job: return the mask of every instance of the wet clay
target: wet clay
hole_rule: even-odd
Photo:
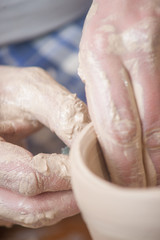
[[[0,68],[1,77],[0,84],[0,106],[1,110],[0,123],[0,150],[1,154],[0,163],[0,186],[1,188],[0,201],[1,206],[0,211],[0,217],[7,222],[15,223],[30,227],[39,227],[53,224],[68,216],[71,216],[79,212],[71,188],[70,164],[70,160],[67,155],[59,154],[45,154],[41,153],[35,156],[25,149],[14,143],[29,135],[44,125],[57,134],[59,138],[69,146],[71,146],[73,140],[80,131],[88,124],[90,120],[86,105],[79,99],[65,88],[59,84],[53,79],[43,70],[39,68],[21,68],[2,66]]]
[[[18,132],[19,121],[23,122],[26,121],[29,126],[39,124],[36,121],[40,122],[48,127],[53,131],[68,145],[71,145],[72,139],[90,120],[86,106],[81,100],[77,98],[75,94],[71,94],[68,90],[56,82],[53,78],[40,68],[23,68],[19,69],[12,67],[0,66],[1,77],[2,76],[0,83],[0,98],[1,108],[3,109],[1,119],[2,126],[6,123],[5,129],[7,129],[7,120],[8,122],[8,126]],[[7,111],[7,108],[13,110],[11,111]],[[12,120],[12,128],[11,126],[10,120]]]

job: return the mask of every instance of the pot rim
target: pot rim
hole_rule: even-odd
[[[96,190],[98,189],[102,190],[103,189],[108,191],[111,190],[113,194],[124,195],[136,198],[158,198],[160,199],[160,190],[157,186],[153,187],[143,188],[130,188],[119,186],[104,179],[92,172],[86,164],[85,160],[83,159],[82,152],[82,144],[85,140],[88,135],[90,134],[94,134],[96,139],[96,133],[94,132],[94,128],[92,123],[89,123],[81,132],[76,138],[72,145],[70,153],[71,161],[71,174],[74,178],[75,173],[72,172],[75,171],[78,176],[79,174],[81,178],[86,179],[86,184],[90,185],[91,189],[93,186]],[[91,141],[92,141],[94,137],[92,137]]]

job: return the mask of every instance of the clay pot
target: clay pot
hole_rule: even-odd
[[[107,179],[107,173],[101,152],[92,124],[89,124],[76,139],[71,150],[70,154],[72,161],[72,181],[74,193],[83,217],[94,240],[160,240],[160,190],[158,187],[145,189],[138,189],[124,188],[111,183]]]

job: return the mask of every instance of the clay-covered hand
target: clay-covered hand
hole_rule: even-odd
[[[43,125],[47,126],[50,130],[55,132],[68,146],[71,146],[72,141],[77,134],[89,121],[86,105],[78,99],[75,95],[71,93],[52,79],[46,72],[38,68],[21,68],[2,66],[0,68],[0,225],[18,224],[29,227],[39,227],[53,224],[64,218],[75,214],[79,212],[71,189],[70,168],[70,161],[67,155],[58,154],[45,154],[41,153],[34,156],[27,150],[14,144],[38,129]]]
[[[79,73],[86,86],[86,91],[90,114],[102,148],[112,181],[123,186],[136,187],[160,185],[160,84],[160,1],[154,0],[116,0],[112,1],[108,0],[94,0],[86,19],[80,46],[80,53],[79,58],[80,62]]]

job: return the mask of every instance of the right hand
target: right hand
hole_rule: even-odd
[[[111,179],[115,183],[123,186],[134,187],[139,187],[160,185],[160,1],[154,0],[94,0],[86,20],[80,46],[80,64],[79,73],[86,86],[86,92],[88,105],[91,118],[102,148]]]

